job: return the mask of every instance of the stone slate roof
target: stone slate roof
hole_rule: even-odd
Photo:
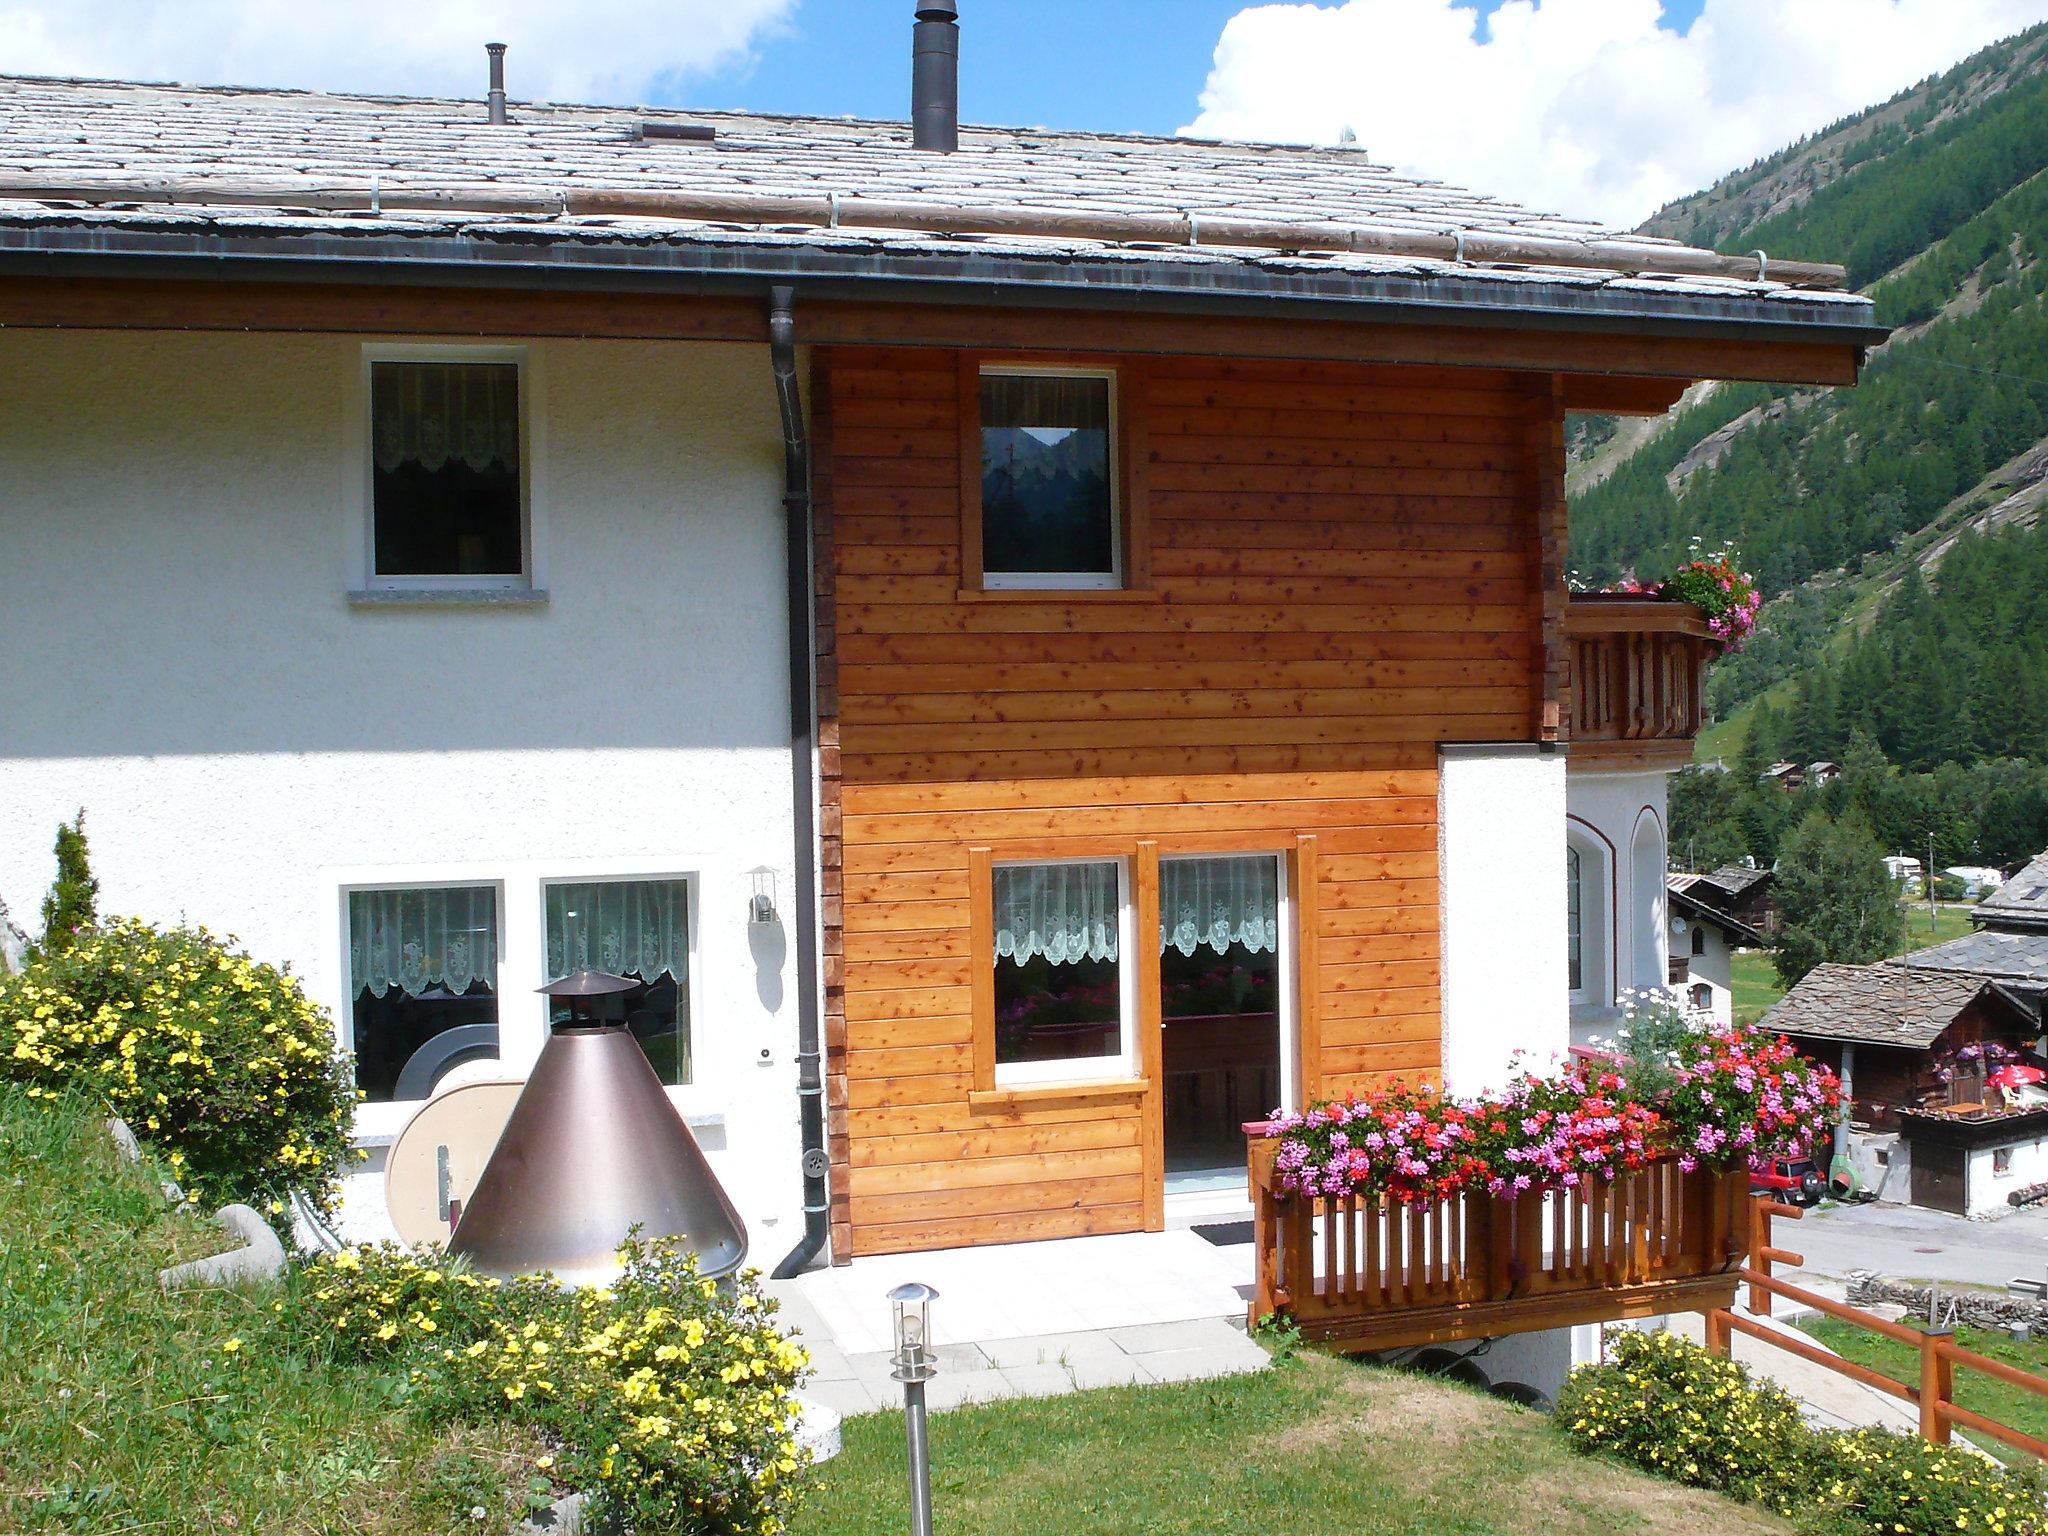
[[[1738,865],[1730,865],[1721,867],[1702,877],[1702,880],[1725,891],[1731,896],[1739,897],[1751,887],[1772,877],[1773,871],[1767,868],[1754,868]]]
[[[556,242],[586,251],[663,245],[829,249],[852,257],[989,254],[1110,259],[1151,271],[1207,264],[1346,277],[1453,278],[1502,290],[1571,286],[1580,300],[1698,318],[1718,300],[1759,318],[1867,327],[1870,302],[1854,294],[1793,287],[1758,276],[1657,276],[1658,256],[1691,249],[1544,213],[1393,170],[1354,148],[1294,148],[1168,138],[966,127],[954,155],[914,151],[903,123],[725,113],[514,103],[510,125],[490,125],[481,102],[0,76],[0,250],[75,249],[116,232],[160,237],[195,233],[276,242],[282,237],[461,237],[506,245]],[[1127,216],[1171,219],[1189,235],[1170,241],[864,227],[856,216],[815,222],[586,211],[595,196],[688,193],[696,196],[876,200],[948,210],[1004,209],[1105,220]],[[1639,272],[1558,261],[1538,265],[1344,250],[1251,249],[1200,239],[1203,219],[1256,221],[1314,232],[1349,228],[1443,241],[1495,236],[1579,244],[1606,238],[1649,249]],[[643,137],[642,120],[714,130],[709,142]],[[385,205],[431,196],[432,209]]]
[[[1797,1037],[1851,1041],[1909,1048],[1924,1048],[1932,1044],[1984,987],[1984,978],[1909,969],[1889,964],[1866,966],[1822,963],[1761,1017],[1761,1027]]]
[[[1995,892],[1977,905],[1971,913],[1973,921],[1994,928],[2048,929],[2048,852],[2030,862]]]
[[[1911,970],[1971,975],[1979,978],[2048,986],[2048,932],[2014,932],[1986,929],[1912,953],[1896,963]]]

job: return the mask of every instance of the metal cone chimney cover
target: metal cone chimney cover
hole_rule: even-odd
[[[621,1270],[615,1250],[637,1223],[644,1239],[675,1235],[698,1254],[703,1275],[720,1278],[738,1269],[748,1249],[744,1224],[636,1041],[623,1024],[603,1028],[556,1031],[548,1040],[460,1219],[447,1251],[467,1257],[480,1272],[508,1277],[548,1270],[567,1284],[604,1284]]]

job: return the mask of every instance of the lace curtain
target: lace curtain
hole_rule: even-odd
[[[1228,857],[1162,860],[1160,866],[1160,950],[1172,947],[1189,958],[1204,944],[1220,954],[1236,943],[1256,952],[1275,951],[1279,937],[1278,884],[1277,862],[1271,857]]]
[[[1056,965],[1080,959],[1118,959],[1119,896],[1117,866],[1109,863],[998,867],[992,875],[996,955],[1021,964],[1040,954]],[[1270,856],[1162,860],[1159,945],[1192,956],[1202,945],[1224,954],[1234,943],[1256,952],[1274,952],[1279,942],[1278,870]]]
[[[991,872],[996,956],[1022,964],[1040,954],[1055,965],[1086,959],[1113,960],[1118,959],[1120,907],[1118,869],[1114,862],[1000,867]]]
[[[415,997],[437,987],[458,996],[478,982],[495,988],[497,959],[496,889],[488,886],[351,892],[348,898],[352,995],[365,991],[380,995],[395,988]]]
[[[508,363],[378,363],[372,365],[373,450],[377,467],[389,473],[410,462],[435,473],[453,459],[477,471],[519,469],[518,367]]]
[[[619,975],[635,975],[649,983],[666,974],[680,983],[687,980],[689,945],[688,886],[684,880],[646,880],[548,886],[546,899],[548,980],[555,980],[583,968]],[[576,918],[575,952],[569,953],[570,915]]]

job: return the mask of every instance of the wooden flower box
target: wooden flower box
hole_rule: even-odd
[[[1280,1141],[1254,1136],[1248,1152],[1257,1270],[1248,1321],[1253,1325],[1286,1311],[1307,1339],[1355,1353],[1731,1306],[1748,1242],[1749,1181],[1746,1172],[1684,1171],[1670,1158],[1618,1179],[1511,1200],[1473,1192],[1427,1207],[1384,1207],[1371,1197],[1305,1198],[1281,1192],[1273,1168]]]

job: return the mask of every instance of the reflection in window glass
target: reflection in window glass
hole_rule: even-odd
[[[1013,575],[1068,578],[1070,584],[1111,585],[1118,569],[1112,469],[1110,381],[1107,377],[986,373],[981,378],[981,419],[983,566],[989,576]]]
[[[348,897],[352,1004],[356,1083],[368,1103],[425,1099],[445,1073],[468,1061],[496,1059],[498,1052],[497,954],[499,945],[496,888],[480,886],[351,892]]]
[[[1568,982],[1571,991],[1577,992],[1583,989],[1583,962],[1582,907],[1583,889],[1581,856],[1577,848],[1567,847],[1567,904]]]
[[[519,367],[513,363],[433,362],[374,362],[371,366],[371,420],[374,571],[377,576],[518,576],[525,571],[520,465]]]
[[[1122,1051],[1121,902],[1119,865],[1114,861],[1000,866],[992,874],[995,969],[995,1058],[998,1065],[1114,1057]]]
[[[664,1085],[683,1086],[692,1082],[689,991],[690,916],[688,882],[677,878],[549,885],[547,889],[547,979],[551,981],[588,968],[633,979],[638,985],[622,999],[625,1020]],[[551,1024],[569,1016],[566,1001],[554,999]]]

